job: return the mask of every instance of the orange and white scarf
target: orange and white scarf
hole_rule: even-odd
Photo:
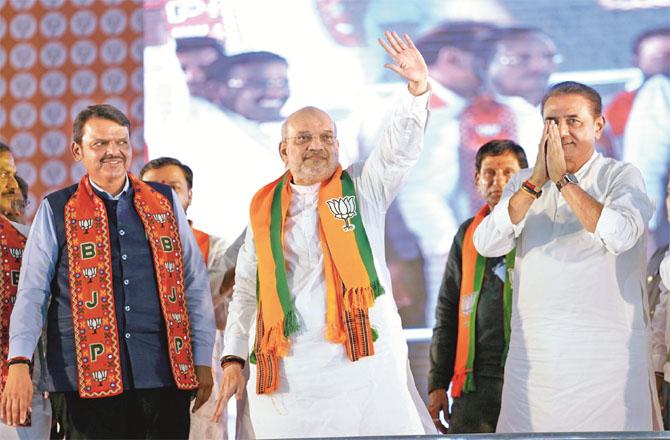
[[[332,342],[344,344],[350,360],[354,361],[374,354],[373,341],[377,338],[369,320],[368,310],[374,303],[375,298],[384,292],[375,269],[373,255],[360,215],[360,207],[352,180],[347,172],[338,167],[333,176],[322,184],[318,196],[318,212],[320,237],[324,258],[324,272],[326,283],[326,339]],[[287,355],[289,347],[289,338],[299,327],[298,321],[288,286],[284,250],[285,221],[291,197],[291,175],[288,171],[283,176],[259,190],[252,200],[250,214],[258,262],[257,285],[257,322],[255,348],[250,361],[257,363],[257,394],[276,392],[279,385],[278,371],[280,358]]]

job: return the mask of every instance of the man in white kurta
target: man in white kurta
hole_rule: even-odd
[[[640,172],[631,165],[595,154],[594,145],[604,126],[599,95],[592,89],[577,83],[559,83],[551,89],[543,102],[544,130],[535,167],[518,173],[505,188],[501,201],[476,230],[474,242],[478,252],[487,257],[503,255],[516,246],[511,340],[505,370],[502,404],[497,432],[517,432],[651,430],[652,414],[649,337],[643,304],[647,224],[653,212]]]
[[[428,88],[423,60],[408,38],[400,46],[399,37],[387,34],[391,45],[386,47],[396,63],[393,69],[409,81],[409,93],[398,107],[378,149],[373,152],[367,161],[347,168],[356,190],[362,221],[372,249],[375,268],[386,292],[377,298],[369,311],[371,325],[380,335],[374,344],[374,354],[353,362],[348,358],[344,345],[326,340],[326,281],[324,275],[324,258],[318,226],[317,202],[321,183],[332,175],[337,164],[337,141],[328,148],[323,134],[335,133],[334,125],[326,113],[314,108],[302,109],[290,116],[285,124],[280,152],[289,150],[287,164],[293,176],[292,195],[284,226],[284,251],[289,292],[300,324],[300,332],[290,337],[290,351],[280,361],[278,390],[269,394],[256,394],[256,365],[250,364],[250,380],[247,387],[253,429],[258,438],[276,438],[422,434],[435,432],[426,409],[417,392],[408,366],[407,347],[392,293],[389,273],[384,263],[384,218],[386,209],[399,189],[403,178],[419,156],[427,115]],[[246,238],[238,259],[234,292],[225,333],[223,358],[224,378],[221,405],[234,393],[239,395],[244,384],[239,373],[240,363],[228,359],[246,360],[255,338],[257,260],[252,228],[248,228]],[[289,142],[295,132],[315,137],[303,151]],[[307,158],[322,153],[328,157],[328,165]],[[315,183],[308,184],[310,175],[319,176]]]

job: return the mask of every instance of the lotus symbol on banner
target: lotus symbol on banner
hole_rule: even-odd
[[[99,317],[97,318],[91,318],[86,320],[87,325],[92,331],[93,329],[93,334],[97,334],[97,329],[101,327],[101,318]]]
[[[10,247],[9,250],[11,255],[17,260],[18,260],[22,257],[23,251],[23,249],[21,248],[16,248]]]
[[[97,273],[97,268],[95,267],[90,267],[88,268],[84,268],[82,271],[84,276],[88,278],[89,283],[91,283],[94,276],[95,277]]]
[[[93,219],[89,218],[90,219],[83,219],[79,220],[79,224],[80,228],[84,231],[85,234],[87,234],[89,229],[91,229],[93,224]]]
[[[356,202],[354,196],[346,196],[344,197],[331,199],[327,201],[328,206],[334,217],[345,221],[345,224],[342,229],[347,232],[355,230],[355,226],[348,221],[356,215]]]
[[[92,372],[92,373],[94,380],[99,383],[97,384],[102,387],[102,382],[106,380],[107,376],[107,370],[96,370]]]

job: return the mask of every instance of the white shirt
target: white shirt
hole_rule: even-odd
[[[644,298],[647,224],[653,213],[653,207],[646,194],[641,174],[634,166],[595,154],[576,174],[582,189],[604,206],[593,235],[586,231],[553,183],[547,182],[543,188],[543,195],[533,203],[524,219],[516,225],[511,224],[508,209],[510,199],[533,169],[521,170],[505,187],[501,201],[474,233],[474,244],[479,253],[487,257],[503,255],[516,246],[511,341],[506,366],[498,432],[648,430],[652,428],[650,358]]]
[[[255,433],[259,437],[352,436],[363,435],[421,434],[434,432],[430,418],[414,387],[407,361],[407,348],[391,289],[390,276],[385,264],[384,249],[384,219],[386,209],[397,192],[404,176],[417,159],[421,149],[422,135],[427,117],[427,101],[429,93],[412,99],[406,96],[380,146],[366,162],[353,165],[348,170],[354,182],[360,206],[360,214],[374,255],[375,267],[385,290],[370,310],[370,321],[381,336],[374,344],[375,354],[352,363],[347,357],[344,345],[331,343],[325,339],[325,280],[323,272],[323,255],[317,227],[317,205],[319,185],[301,187],[294,185],[285,226],[284,245],[289,287],[300,324],[300,332],[290,339],[290,354],[280,360],[280,390],[269,395],[256,395],[256,368],[252,363],[248,388],[251,417]],[[254,340],[256,311],[255,284],[257,263],[251,228],[249,228],[237,262],[236,281],[225,335],[223,355],[235,355],[246,359]]]
[[[659,285],[660,292],[659,301],[656,307],[651,324],[652,328],[652,358],[655,371],[663,372],[665,381],[670,383],[670,363],[667,359],[670,345],[670,325],[667,324],[670,317],[668,313],[668,302],[670,299],[670,248],[666,253],[659,267],[659,272],[661,277],[661,281]]]
[[[670,78],[659,74],[647,80],[637,93],[625,129],[623,142],[624,154],[623,160],[631,163],[640,169],[646,181],[649,196],[660,212],[665,198],[667,177],[670,169]],[[651,219],[650,229],[655,229],[659,226],[660,214]]]

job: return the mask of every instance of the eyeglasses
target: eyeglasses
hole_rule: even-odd
[[[533,59],[539,60],[545,63],[560,64],[563,62],[563,57],[559,54],[545,54],[541,55],[521,55],[517,56],[513,55],[500,55],[498,58],[499,63],[503,65],[515,66],[518,65],[528,66]]]
[[[314,135],[310,133],[305,133],[292,137],[288,137],[284,138],[284,141],[291,139],[294,139],[296,145],[303,145],[312,143],[314,139]],[[336,136],[331,133],[322,133],[318,136],[322,144],[329,145],[333,145],[335,140],[336,140]]]
[[[267,79],[257,78],[250,78],[246,80],[238,78],[231,78],[226,83],[227,87],[233,89],[250,88],[257,89],[288,88],[288,80],[281,78],[271,78]]]

